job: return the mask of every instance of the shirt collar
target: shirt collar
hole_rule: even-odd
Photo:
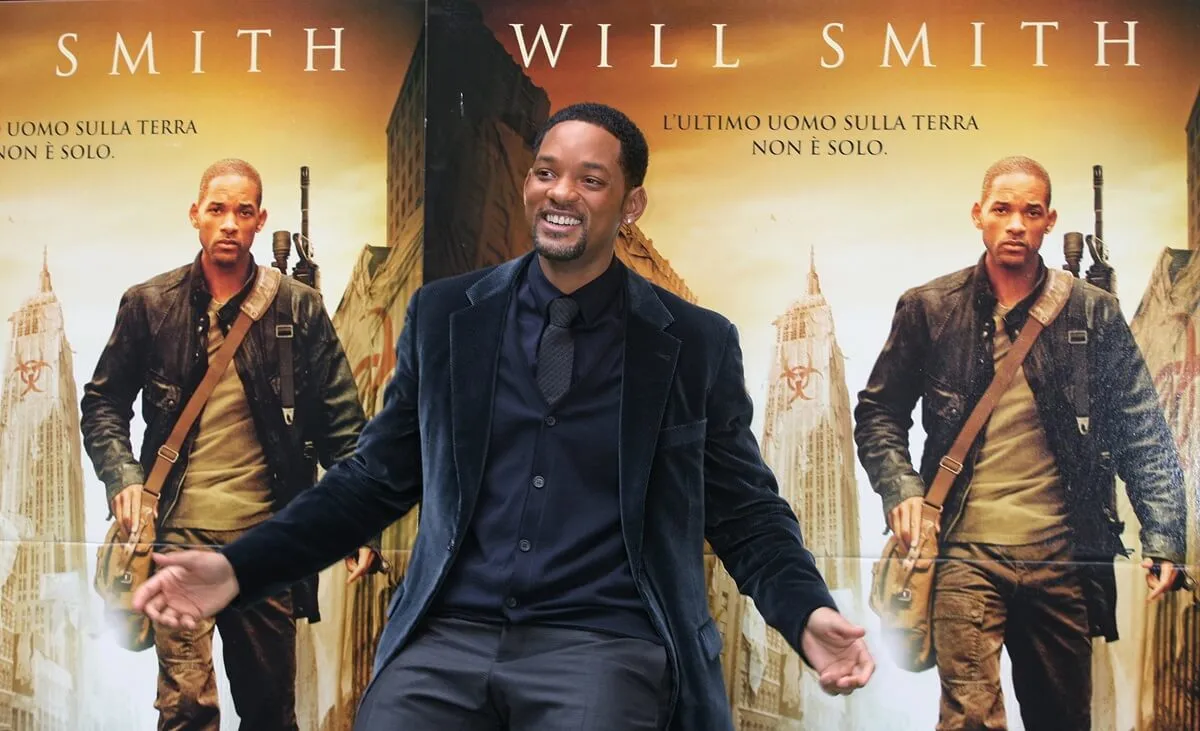
[[[978,261],[975,268],[974,277],[975,303],[978,309],[986,313],[989,318],[993,315],[998,301],[991,284],[985,265],[986,252]],[[1028,295],[1014,305],[1005,316],[1006,321],[1016,313],[1026,313],[1041,294],[1047,279],[1047,267],[1039,253],[1038,260],[1038,280]]]
[[[579,304],[581,321],[585,325],[594,325],[619,295],[624,281],[624,266],[614,254],[608,268],[599,276],[570,295]],[[550,301],[565,295],[549,281],[541,267],[540,258],[535,255],[529,265],[528,281],[538,311],[546,316]]]
[[[192,264],[190,275],[191,281],[191,298],[194,305],[207,310],[213,298],[206,281],[201,263],[201,254],[197,254]],[[233,296],[220,308],[219,317],[222,322],[231,321],[233,317],[232,313],[239,309],[242,303],[251,291],[256,281],[258,268],[251,254],[248,276],[238,292]]]

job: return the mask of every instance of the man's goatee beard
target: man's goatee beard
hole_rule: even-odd
[[[585,237],[581,236],[577,242],[569,248],[564,249],[557,247],[548,246],[535,234],[533,238],[533,245],[536,252],[546,259],[553,261],[572,261],[581,257],[585,251],[587,246],[587,242]]]

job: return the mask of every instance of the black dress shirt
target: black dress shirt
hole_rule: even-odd
[[[487,621],[552,624],[615,633],[659,642],[633,579],[622,537],[619,502],[618,439],[625,328],[625,268],[615,257],[606,272],[571,295],[580,306],[572,328],[575,349],[572,386],[552,410],[536,386],[537,351],[551,300],[562,295],[545,276],[534,256],[517,285],[508,313],[501,348],[487,461],[479,496],[460,551],[444,585],[435,612]]]

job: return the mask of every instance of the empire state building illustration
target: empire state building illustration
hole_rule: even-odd
[[[780,492],[796,513],[805,541],[842,610],[861,606],[859,524],[852,435],[852,416],[842,353],[836,340],[831,309],[821,290],[813,256],[805,290],[774,323],[776,335],[765,403],[762,454],[777,478]],[[725,569],[719,565],[713,573],[711,605],[724,639],[724,667],[735,726],[739,731],[799,729],[854,729],[853,699],[833,700],[823,696],[815,677],[803,670],[801,661],[776,631],[766,625],[750,598],[742,597]]]
[[[10,318],[11,338],[4,364],[3,390],[0,394],[0,730],[74,731],[87,725],[77,712],[82,676],[81,607],[87,591],[80,428],[71,348],[65,337],[61,305],[52,289],[49,271],[44,262],[39,291],[27,299]]]
[[[844,358],[836,339],[831,308],[821,291],[813,252],[806,293],[795,300],[784,314],[776,319],[776,342],[766,401],[762,452],[777,478],[781,492],[797,514],[806,543],[831,589],[859,592],[859,523],[850,399],[846,383]]]

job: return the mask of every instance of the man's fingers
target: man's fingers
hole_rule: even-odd
[[[820,673],[819,682],[824,692],[831,695],[849,695],[859,688],[865,687],[875,671],[875,663],[864,641],[860,640],[854,641],[854,648],[843,653]]]
[[[1164,595],[1173,582],[1174,577],[1173,575],[1174,569],[1172,565],[1165,563],[1161,564],[1160,574],[1157,578],[1150,574],[1147,575],[1148,581],[1151,591],[1146,601],[1154,601]]]
[[[114,515],[127,533],[131,531],[132,522],[129,503],[124,493],[119,493],[114,502]]]
[[[830,695],[847,695],[855,689],[853,683],[843,674],[834,674],[836,675],[823,676],[820,684],[824,692]]]
[[[853,641],[864,637],[866,633],[865,628],[853,624],[847,621],[843,621],[833,625],[833,630],[836,634],[838,638],[847,641]]]
[[[369,564],[365,562],[355,560],[355,566],[347,578],[346,583],[349,584],[353,582],[365,574],[369,566]]]
[[[819,638],[823,644],[835,644],[844,647],[853,643],[866,635],[866,629],[851,622],[839,613],[832,616],[823,626]]]
[[[158,622],[162,621],[163,615],[167,605],[166,595],[160,592],[155,594],[148,600],[144,602],[144,613],[153,621]]]
[[[1147,584],[1150,591],[1147,597],[1147,602],[1152,602],[1158,599],[1158,597],[1162,595],[1165,584],[1151,575],[1147,575]]]
[[[861,646],[858,661],[858,672],[853,676],[856,684],[860,687],[865,687],[875,671],[875,663],[864,643]]]
[[[902,548],[907,551],[910,544],[910,523],[908,517],[907,507],[903,504],[898,508],[897,523],[897,531],[899,535]]]
[[[171,566],[185,566],[192,560],[187,551],[177,551],[169,553],[152,553],[152,558],[157,566],[161,568]]]
[[[152,577],[136,590],[132,598],[132,606],[135,611],[146,612],[149,606],[151,600],[160,594],[157,577]]]
[[[178,615],[174,608],[168,605],[159,614],[159,618],[158,622],[172,629],[176,629],[180,627],[180,624]]]
[[[1147,597],[1147,602],[1155,601],[1168,592],[1171,588],[1175,581],[1175,566],[1171,562],[1163,561],[1158,564],[1158,577],[1153,573],[1154,561],[1146,558],[1142,563],[1142,567],[1147,569],[1146,580],[1150,593]]]

